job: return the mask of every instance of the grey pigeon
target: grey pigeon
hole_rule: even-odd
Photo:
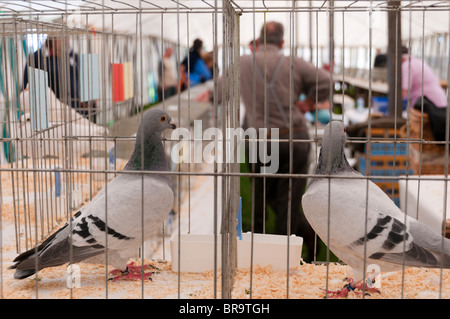
[[[325,127],[321,151],[315,172],[318,176],[312,179],[302,199],[303,210],[308,221],[324,243],[328,243],[329,233],[329,247],[332,252],[345,263],[352,267],[354,274],[354,279],[345,289],[354,289],[364,278],[364,255],[366,259],[365,266],[373,264],[380,266],[381,273],[403,269],[403,263],[407,266],[437,268],[450,268],[450,241],[434,231],[426,225],[404,214],[384,192],[372,181],[368,180],[368,191],[366,196],[367,179],[351,167],[346,158],[344,151],[346,140],[345,129],[343,123],[338,121],[332,121]],[[333,178],[320,177],[330,174]],[[366,206],[367,208],[367,227],[366,224]],[[343,296],[347,293],[337,292]]]
[[[105,252],[108,256],[108,264],[127,274],[127,261],[136,253],[142,242],[149,238],[168,216],[172,208],[174,196],[170,183],[169,176],[162,174],[135,174],[140,171],[168,171],[168,163],[163,147],[161,135],[164,130],[177,128],[174,122],[167,112],[159,109],[151,109],[145,113],[137,131],[135,148],[123,171],[113,179],[93,198],[91,202],[75,214],[72,219],[38,246],[27,251],[16,257],[10,269],[16,269],[14,276],[17,280],[32,276],[36,271],[44,268],[62,265],[66,263],[91,262],[105,262]]]

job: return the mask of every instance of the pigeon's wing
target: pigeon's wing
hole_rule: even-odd
[[[173,192],[169,185],[168,180],[153,175],[127,174],[122,173],[109,183],[92,201],[83,211],[82,219],[84,228],[80,227],[74,228],[74,243],[96,243],[104,246],[108,245],[109,249],[118,250],[126,248],[131,245],[140,244],[142,240],[141,235],[142,229],[144,225],[144,240],[154,232],[162,223],[168,215],[173,205]]]
[[[310,184],[302,199],[302,204],[304,212],[309,222],[313,228],[326,244],[330,236],[330,242],[333,246],[341,249],[345,249],[364,235],[365,228],[370,229],[375,226],[378,212],[384,212],[384,206],[380,206],[379,199],[375,199],[374,194],[367,187],[367,180],[363,179],[355,179],[336,178],[332,179],[318,179]],[[380,190],[381,194],[376,194],[378,189],[374,189],[376,196],[381,196],[383,200],[391,201],[388,197],[384,198],[385,194]],[[356,173],[351,174],[355,177],[361,177]]]
[[[399,265],[405,264],[406,266],[440,268],[438,267],[450,268],[450,241],[437,233],[426,225],[407,216],[407,226],[406,228],[404,222],[386,215],[380,215],[378,226],[374,227],[367,235],[369,255],[369,258],[388,262]],[[383,243],[380,245],[374,246],[370,244],[370,239],[377,234],[374,233],[379,233]],[[356,245],[362,243],[359,241]],[[383,228],[383,231],[379,231]]]
[[[330,237],[330,248],[341,251],[340,257],[344,262],[348,262],[346,257],[351,258],[358,255],[360,259],[365,255],[369,258],[400,265],[405,261],[406,266],[440,267],[441,259],[448,268],[449,258],[449,239],[444,239],[445,244],[444,257],[440,257],[442,237],[423,224],[404,214],[380,188],[370,181],[355,179],[332,179],[330,185],[326,179],[312,183],[303,197],[302,202],[305,214],[312,226],[324,242],[327,243],[328,233]]]
[[[106,245],[110,249],[115,250],[126,249],[134,245],[139,246],[142,240],[140,236],[142,208],[150,208],[148,213],[144,210],[146,218],[155,223],[155,229],[159,226],[170,211],[173,203],[173,193],[167,183],[157,178],[144,177],[134,174],[121,174],[108,183],[106,187],[99,192],[88,205],[84,207],[66,224],[37,247],[21,254],[14,260],[15,264],[9,268],[16,269],[15,278],[20,279],[32,275],[36,269],[42,269],[48,267],[58,266],[68,262],[76,263],[98,255],[104,253]],[[152,229],[146,228],[146,233],[151,235]],[[143,202],[141,194],[145,194]],[[145,193],[141,192],[144,185]],[[107,204],[104,196],[108,197]]]
[[[103,253],[104,251],[104,247],[99,245],[74,245],[70,234],[70,226],[77,226],[73,217],[71,222],[67,223],[38,246],[27,251],[21,254],[14,259],[15,264],[13,264],[9,269],[16,269],[14,277],[17,279],[22,279],[31,276],[38,270],[48,267],[52,267],[62,265],[69,262],[76,263]],[[76,214],[81,215],[81,211]]]
[[[103,253],[105,250],[105,246],[98,243],[93,236],[95,224],[88,224],[88,217],[97,218],[88,213],[90,205],[103,198],[104,191],[102,190],[93,200],[90,204],[83,208],[72,217],[70,221],[63,226],[39,245],[21,254],[14,259],[15,263],[9,268],[16,269],[14,277],[17,279],[23,279],[46,267],[52,267],[62,265],[69,262],[76,263]],[[115,179],[109,183],[116,184]]]
[[[442,261],[445,267],[450,267],[450,241],[440,235],[424,224],[404,214],[382,190],[370,181],[369,188],[370,194],[368,208],[368,214],[370,221],[366,230],[368,235],[363,235],[354,241],[351,246],[361,254],[362,245],[366,244],[366,253],[369,258],[401,265],[420,267],[440,267]],[[442,248],[442,241],[444,241],[444,254],[441,254]]]

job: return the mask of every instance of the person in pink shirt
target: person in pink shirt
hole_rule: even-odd
[[[423,112],[428,114],[435,139],[438,140],[445,140],[445,125],[446,117],[447,97],[445,92],[440,83],[439,79],[428,64],[421,59],[410,56],[407,48],[402,46],[402,95],[404,100],[410,100],[410,106],[422,112],[422,103],[423,105]],[[422,100],[423,93],[423,102]]]
[[[410,84],[410,90],[411,106],[414,106],[417,102],[420,103],[419,99],[422,95],[422,62],[423,64],[423,95],[429,99],[437,108],[447,107],[447,99],[445,91],[441,86],[438,78],[428,64],[421,59],[410,56],[407,48],[402,48],[402,84],[403,98],[408,98],[408,90]],[[408,82],[408,75],[410,78],[410,83]],[[409,75],[409,71],[412,73]]]

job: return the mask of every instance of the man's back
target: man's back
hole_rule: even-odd
[[[316,99],[316,91],[317,89],[319,102],[329,97],[329,77],[328,73],[322,70],[318,70],[314,66],[300,58],[294,57],[292,63],[293,68],[292,79],[293,90],[290,90],[290,78],[291,58],[288,56],[283,56],[277,46],[269,44],[265,46],[261,45],[255,55],[256,69],[254,73],[253,66],[253,55],[246,55],[241,57],[241,96],[246,108],[246,126],[258,128],[262,127],[273,128],[271,127],[285,128],[289,127],[290,102],[295,103],[298,99],[302,92],[314,102]],[[304,126],[304,119],[302,114],[294,104],[292,110],[294,126]],[[268,109],[266,123],[264,117],[265,98],[264,87],[266,87],[267,105]],[[256,81],[255,108],[255,113],[253,110],[253,81]],[[276,94],[272,94],[270,87],[272,84]],[[264,84],[263,74],[266,74],[266,83]],[[275,72],[276,79],[271,78]],[[318,80],[316,84],[316,76],[318,76]]]

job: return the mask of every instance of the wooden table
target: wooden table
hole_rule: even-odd
[[[369,91],[369,88],[372,92],[376,93],[384,95],[388,93],[388,86],[387,82],[375,81],[369,82],[369,80],[348,76],[343,76],[337,74],[333,76],[333,80],[343,82],[351,85],[361,90]]]

